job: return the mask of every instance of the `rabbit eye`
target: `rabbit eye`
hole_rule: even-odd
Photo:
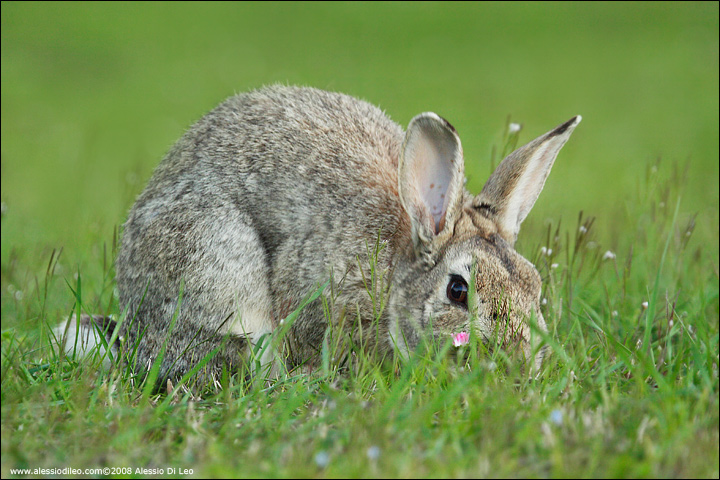
[[[467,306],[467,302],[468,286],[465,280],[461,277],[457,275],[452,275],[449,282],[447,286],[447,296],[452,302],[459,303],[463,305]]]

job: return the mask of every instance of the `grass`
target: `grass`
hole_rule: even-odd
[[[136,468],[189,469],[194,476],[291,477],[718,477],[718,233],[717,4],[590,4],[390,5],[315,4],[178,5],[46,4],[2,2],[2,437],[0,474],[6,479],[14,468],[117,468],[113,476],[159,476]],[[293,374],[272,386],[223,378],[224,388],[199,397],[154,394],[126,371],[102,372],[98,359],[59,358],[46,348],[51,327],[75,311],[121,315],[114,293],[114,258],[121,221],[162,154],[189,124],[230,93],[277,81],[344,91],[380,104],[401,124],[422,110],[436,110],[459,128],[467,160],[470,190],[477,193],[492,163],[497,163],[507,141],[499,134],[509,121],[524,122],[520,144],[578,113],[585,118],[557,162],[538,203],[523,226],[517,249],[538,267],[544,279],[544,315],[551,332],[544,339],[551,352],[538,379],[529,379],[501,368],[502,358],[474,358],[461,370],[439,350],[381,367],[328,334],[322,369],[310,375]],[[338,368],[346,354],[354,358],[353,368]]]
[[[274,384],[251,383],[225,378],[222,388],[200,399],[187,394],[154,395],[125,371],[102,373],[98,359],[82,360],[56,357],[45,345],[47,327],[39,337],[5,328],[2,339],[3,477],[11,475],[10,468],[125,468],[153,470],[184,467],[197,476],[330,477],[513,476],[714,477],[718,471],[718,273],[708,268],[708,251],[692,246],[693,218],[678,214],[683,184],[680,169],[668,172],[652,166],[642,192],[645,202],[628,202],[627,218],[638,219],[639,234],[611,254],[595,240],[594,219],[580,215],[575,225],[548,225],[545,240],[536,244],[534,260],[545,279],[545,316],[552,330],[546,340],[552,352],[536,380],[496,366],[502,359],[473,358],[459,370],[441,348],[387,368],[368,362],[359,349],[354,368],[338,368],[339,343],[325,342],[323,367],[313,374],[292,374]],[[52,256],[46,276],[29,299],[18,302],[46,322],[46,294],[57,258]],[[82,302],[82,275],[71,288],[78,302]]]

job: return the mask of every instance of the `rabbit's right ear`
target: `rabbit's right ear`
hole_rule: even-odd
[[[582,118],[578,115],[545,134],[513,152],[503,160],[490,177],[479,195],[474,198],[473,205],[476,209],[496,223],[499,233],[512,247],[515,243],[521,224],[535,203],[543,187],[558,153]]]
[[[433,113],[427,112],[416,116],[411,120],[406,133],[399,163],[399,194],[403,207],[411,219],[413,241],[416,253],[427,262],[432,263],[433,247],[439,237],[445,238],[452,235],[454,223],[462,208],[464,176],[464,163],[460,140],[454,128],[444,119]]]

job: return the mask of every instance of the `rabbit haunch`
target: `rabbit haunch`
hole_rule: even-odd
[[[508,348],[519,348],[537,366],[543,358],[529,324],[546,331],[539,304],[541,281],[536,269],[513,249],[521,223],[535,203],[559,151],[581,119],[577,116],[507,156],[476,197],[465,190],[463,150],[456,130],[434,112],[414,116],[405,132],[378,108],[349,96],[309,88],[274,86],[231,97],[198,121],[170,150],[135,203],[126,222],[116,266],[120,307],[127,312],[120,326],[120,350],[136,353],[133,361],[144,370],[165,347],[159,380],[179,378],[219,346],[219,352],[200,370],[199,377],[215,378],[227,367],[235,370],[247,357],[249,348],[276,331],[286,316],[297,309],[301,301],[331,277],[332,285],[325,290],[327,315],[321,297],[305,306],[293,321],[284,350],[263,349],[263,364],[315,367],[329,321],[337,325],[343,317],[348,333],[364,331],[363,344],[381,354],[407,354],[428,337],[450,340],[453,334],[472,331],[487,342],[501,331]],[[385,308],[379,312],[366,287],[372,255],[379,285],[375,295],[386,295]],[[460,293],[474,284],[476,301],[468,303]]]

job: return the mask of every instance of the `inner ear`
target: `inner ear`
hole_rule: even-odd
[[[438,139],[426,139],[430,141],[418,142],[415,154],[418,158],[416,165],[417,185],[419,195],[432,216],[436,234],[443,230],[449,200],[448,192],[452,178],[451,166],[450,162],[437,161],[444,159],[452,158],[455,151]]]
[[[405,141],[400,169],[400,186],[401,198],[414,223],[425,225],[431,229],[431,233],[436,235],[443,230],[449,216],[457,209],[456,200],[461,193],[464,174],[461,145],[454,128],[445,120],[433,113],[424,113],[414,118],[409,125]]]

